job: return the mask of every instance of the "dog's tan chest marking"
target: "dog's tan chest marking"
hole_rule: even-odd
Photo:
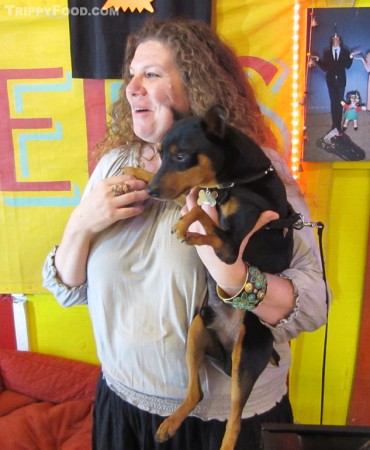
[[[202,176],[198,175],[198,177],[203,179],[198,183],[198,186],[203,187],[214,187],[217,185],[216,176],[211,160],[206,156],[202,154],[198,154],[198,165],[196,168],[201,175]]]
[[[238,200],[234,197],[231,197],[228,201],[221,205],[221,209],[222,215],[226,218],[236,213],[240,207]]]

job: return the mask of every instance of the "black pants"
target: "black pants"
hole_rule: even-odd
[[[332,121],[332,129],[337,128],[338,131],[341,131],[342,125],[342,119],[343,107],[340,102],[344,99],[345,83],[341,82],[337,80],[332,80],[327,82],[330,100],[331,113]]]
[[[97,395],[94,412],[93,441],[93,450],[219,450],[227,423],[216,420],[204,421],[195,417],[188,417],[172,439],[162,444],[157,443],[154,439],[157,428],[164,419],[163,417],[141,410],[124,401],[107,386],[105,380],[101,377],[98,382]],[[266,413],[242,421],[242,428],[236,449],[241,450],[248,448],[248,450],[257,450],[261,448],[261,424],[269,422],[292,423],[293,419],[292,410],[287,395],[276,406]]]

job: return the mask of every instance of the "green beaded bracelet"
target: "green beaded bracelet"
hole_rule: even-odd
[[[229,298],[225,298],[225,293],[217,284],[217,293],[220,299],[234,308],[244,311],[250,311],[257,307],[265,297],[268,283],[267,278],[258,268],[252,266],[248,266],[248,271],[246,280],[241,290],[234,296]]]

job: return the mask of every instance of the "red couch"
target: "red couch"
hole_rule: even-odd
[[[0,349],[0,450],[91,450],[91,433],[93,404],[95,396],[95,387],[100,371],[100,367],[94,365],[39,353]]]

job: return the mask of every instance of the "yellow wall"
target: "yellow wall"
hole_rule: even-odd
[[[27,297],[27,311],[29,323],[29,340],[32,351],[61,356],[91,363],[98,363],[90,318],[89,317],[87,306],[82,305],[71,308],[62,308],[51,295],[31,295]]]
[[[327,275],[333,295],[333,300],[329,317],[324,409],[323,422],[327,424],[344,425],[346,421],[356,355],[358,328],[361,310],[369,220],[369,194],[370,186],[369,163],[331,163],[314,164],[304,164],[307,197],[315,220],[322,220],[325,225],[323,234]],[[290,379],[290,391],[297,422],[304,423],[320,423],[321,376],[324,338],[324,328],[312,333],[304,333],[292,342],[293,362]]]

